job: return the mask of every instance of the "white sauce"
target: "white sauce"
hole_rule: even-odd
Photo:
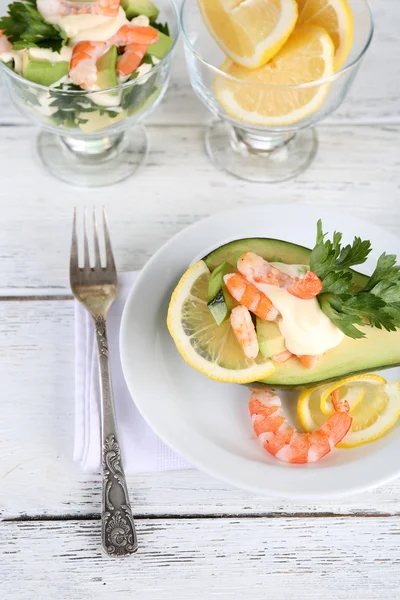
[[[60,62],[70,62],[72,54],[72,48],[65,46],[58,52],[53,52],[52,50],[44,48],[30,48],[28,51],[29,56],[35,59],[42,60],[46,60],[53,63]]]
[[[13,61],[14,63],[14,69],[18,74],[22,73],[23,65],[23,60],[24,52],[23,50],[19,51],[14,51],[10,50],[12,51],[2,53],[0,56],[0,60],[6,63]]]
[[[116,92],[104,92],[102,93],[98,93],[88,94],[88,97],[95,103],[100,106],[109,107],[119,107],[121,99],[121,92],[114,93]],[[95,84],[90,87],[90,92],[96,92],[101,90],[101,88]]]
[[[278,323],[281,332],[285,340],[286,348],[295,355],[320,355],[340,344],[345,336],[322,311],[316,298],[311,300],[303,300],[294,296],[284,289],[268,284],[256,283],[257,288],[266,294],[273,304],[279,311],[282,317]],[[271,263],[283,272],[293,276],[303,276],[305,267],[297,265],[287,265],[279,263]]]
[[[57,23],[61,29],[65,31],[68,37],[74,44],[81,41],[105,41],[117,33],[121,26],[130,23],[126,16],[124,10],[120,8],[117,17],[107,17],[100,15],[82,14],[65,16],[59,18]]]

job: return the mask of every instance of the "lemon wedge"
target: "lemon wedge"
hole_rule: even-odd
[[[217,75],[215,82],[216,97],[228,115],[249,125],[266,126],[281,126],[298,122],[314,112],[322,105],[329,90],[329,83],[312,85],[305,87],[286,87],[313,82],[334,75],[334,46],[329,34],[322,28],[312,25],[297,28],[283,47],[269,63],[255,70],[250,70],[227,59],[220,69],[240,82]]]
[[[247,359],[235,337],[230,325],[229,319],[218,326],[212,314],[207,305],[210,273],[204,261],[199,261],[185,272],[172,295],[168,311],[167,326],[179,352],[186,362],[201,373],[217,381],[235,383],[250,383],[267,377],[273,373],[275,369],[272,361],[262,358],[261,353],[256,360]]]
[[[311,23],[323,27],[329,34],[335,46],[335,70],[338,70],[345,61],[351,49],[353,40],[354,28],[354,19],[352,11],[347,0],[297,0],[299,11],[299,25]]]
[[[274,56],[288,39],[296,24],[298,13],[298,8],[295,0],[197,0],[204,21],[211,34],[224,52],[235,62],[247,68],[257,68],[264,64]]]
[[[386,383],[384,379],[375,375],[363,375],[345,379],[329,386],[323,385],[303,391],[298,400],[297,409],[298,418],[302,427],[306,432],[310,432],[321,427],[328,417],[321,409],[321,402],[322,396],[330,394],[334,389],[339,389],[340,397],[349,399],[349,389],[359,389],[353,393],[354,402],[350,410],[350,414],[353,420],[349,432],[337,447],[344,448],[353,448],[379,439],[396,424],[400,415],[400,382]],[[362,386],[364,393],[361,398],[360,390]],[[330,409],[328,404],[325,409]]]

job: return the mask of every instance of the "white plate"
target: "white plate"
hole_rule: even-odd
[[[313,247],[318,217],[323,219],[324,230],[344,232],[344,241],[351,242],[355,234],[372,241],[374,260],[384,251],[400,254],[400,240],[383,229],[345,214],[294,205],[266,206],[234,210],[218,214],[195,224],[182,231],[162,247],[145,266],[127,301],[121,325],[121,357],[124,374],[130,391],[140,412],[159,436],[172,448],[194,466],[233,485],[259,493],[285,498],[312,499],[332,498],[362,491],[392,480],[400,474],[400,437],[398,426],[377,442],[349,450],[336,450],[318,463],[307,465],[287,465],[270,456],[254,438],[247,407],[248,391],[244,386],[215,383],[189,367],[179,355],[166,327],[167,308],[172,291],[189,264],[226,242],[247,237],[271,237]],[[392,369],[383,375],[390,380],[400,376],[399,369]],[[296,403],[286,397],[286,408],[292,415]],[[371,272],[371,261],[365,266],[365,272]]]

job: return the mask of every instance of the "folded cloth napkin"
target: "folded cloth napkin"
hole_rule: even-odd
[[[138,273],[125,273],[119,276],[119,289],[118,296],[110,311],[107,321],[110,363],[113,383],[115,410],[124,467],[126,472],[142,472],[180,469],[190,467],[187,463],[166,446],[156,435],[141,416],[134,403],[124,380],[119,353],[119,334],[122,312],[130,290]],[[97,352],[94,329],[91,317],[81,304],[75,302],[75,429],[74,460],[79,463],[85,472],[99,472],[101,463],[101,420]]]

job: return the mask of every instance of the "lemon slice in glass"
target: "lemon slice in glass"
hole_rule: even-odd
[[[288,39],[296,24],[298,13],[298,8],[296,0],[197,0],[204,21],[209,31],[221,48],[233,61],[247,68],[256,68],[264,64],[274,56]]]
[[[261,352],[256,360],[251,360],[246,358],[231,329],[229,319],[218,326],[212,314],[207,305],[210,273],[204,261],[199,261],[185,272],[172,295],[168,311],[167,326],[179,352],[186,362],[194,368],[214,380],[233,383],[249,383],[266,378],[274,372],[275,368],[271,360],[262,359]]]
[[[299,11],[298,25],[309,24],[314,24],[323,27],[329,34],[335,46],[335,70],[339,69],[346,59],[351,49],[353,40],[354,28],[354,19],[352,11],[347,0],[297,0]]]
[[[218,100],[228,115],[249,125],[266,126],[280,126],[295,123],[305,118],[320,108],[324,101],[329,90],[329,83],[317,83],[322,79],[332,76],[334,72],[334,45],[329,35],[323,28],[313,25],[297,27],[286,43],[271,61],[257,69],[249,70],[229,59],[221,66],[221,70],[234,79],[218,75],[215,80],[215,93]],[[302,88],[302,84],[310,84]]]

